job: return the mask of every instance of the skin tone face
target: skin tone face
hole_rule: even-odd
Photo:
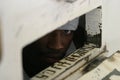
[[[42,70],[46,68],[56,62],[63,58],[65,56],[66,52],[69,47],[70,44],[72,40],[73,35],[73,31],[67,30],[56,30],[52,32],[43,37],[32,44],[23,49],[23,65],[24,69],[29,76],[31,77],[33,76]]]

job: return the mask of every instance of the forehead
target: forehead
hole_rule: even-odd
[[[76,30],[78,26],[79,22],[79,18],[76,18],[72,20],[67,22],[66,24],[58,28],[57,30]]]

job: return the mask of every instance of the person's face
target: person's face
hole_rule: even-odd
[[[67,30],[56,30],[52,32],[38,40],[36,44],[36,47],[40,53],[39,52],[40,56],[40,62],[48,63],[49,64],[53,64],[53,63],[58,61],[64,57],[69,46],[72,40],[73,35],[73,31]]]
[[[30,77],[34,76],[36,74],[42,70],[46,68],[54,63],[58,61],[64,57],[69,46],[72,40],[73,35],[73,31],[65,30],[56,30],[52,32],[43,37],[36,41],[32,44],[31,45],[26,47],[23,51],[23,62],[24,66],[23,64],[25,70]]]

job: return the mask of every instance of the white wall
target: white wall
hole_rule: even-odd
[[[116,51],[119,50],[120,50],[120,0],[103,0],[103,27],[102,28],[103,34],[102,39],[103,37],[103,45],[105,43],[106,44],[109,51],[109,54],[111,54]]]

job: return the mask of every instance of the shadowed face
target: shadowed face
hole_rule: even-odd
[[[49,66],[58,61],[64,57],[69,46],[72,40],[73,35],[73,31],[67,30],[56,30],[52,32],[41,38],[34,43],[29,47],[23,50],[23,64],[25,71],[29,74],[27,75],[32,76],[39,72],[43,69],[44,69]]]
[[[66,55],[66,50],[67,50],[72,40],[73,32],[72,31],[64,30],[57,30],[53,31],[52,33],[50,33],[44,37],[39,40],[38,41],[36,44],[37,45],[36,48],[40,50],[40,53],[42,57],[41,56],[41,60],[45,61],[43,62],[53,63],[59,60],[64,57],[65,53]]]

